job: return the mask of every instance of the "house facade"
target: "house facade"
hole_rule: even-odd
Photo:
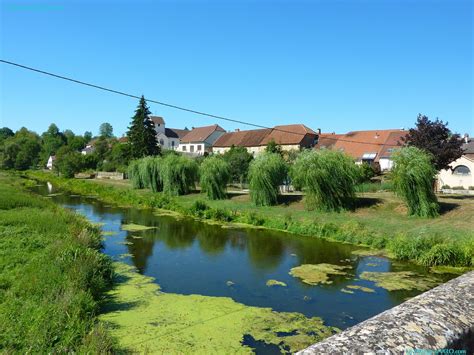
[[[246,130],[242,131],[238,130],[234,132],[228,132],[221,136],[215,143],[212,150],[215,153],[222,154],[229,150],[233,146],[238,146],[245,147],[249,153],[256,155],[264,151],[268,143],[273,141],[281,146],[282,150],[286,151],[295,150],[299,150],[303,148],[311,148],[315,146],[318,135],[316,132],[302,124],[295,124],[293,125],[282,125],[269,129]]]
[[[337,150],[345,153],[352,157],[357,164],[361,164],[365,162],[373,166],[378,166],[381,171],[390,171],[393,166],[392,154],[404,144],[402,138],[406,136],[407,131],[396,129],[390,129],[388,130],[379,130],[353,131],[345,134],[325,133],[320,135],[316,149],[328,149]]]
[[[450,169],[442,170],[439,173],[437,179],[439,189],[461,188],[468,190],[470,187],[474,187],[474,140],[465,135],[464,139],[465,141],[462,148],[463,148],[464,152],[463,156],[450,164]]]
[[[220,137],[226,133],[224,129],[215,123],[214,125],[209,126],[197,127],[192,129],[181,138],[180,143],[177,150],[188,155],[199,156],[212,152],[212,148],[214,144]]]
[[[150,116],[150,118],[153,122],[155,126],[156,135],[157,141],[159,146],[163,149],[177,150],[179,146],[181,138],[185,136],[190,131],[188,130],[177,129],[171,128],[166,128],[165,123],[163,117],[157,116]]]
[[[48,158],[48,160],[46,166],[47,169],[51,170],[53,169],[54,161],[56,160],[56,156],[52,155]]]

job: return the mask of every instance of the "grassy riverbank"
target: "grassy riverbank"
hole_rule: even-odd
[[[0,349],[7,353],[103,353],[112,351],[113,342],[96,318],[103,294],[113,275],[110,259],[99,252],[101,240],[100,233],[82,218],[41,197],[35,196],[23,190],[15,179],[0,172]]]
[[[200,194],[193,194],[171,198],[162,194],[144,190],[133,190],[127,182],[63,179],[48,173],[36,171],[26,172],[26,177],[43,181],[50,181],[59,187],[79,194],[94,195],[107,202],[137,207],[166,209],[197,218],[224,223],[240,223],[305,235],[362,245],[383,250],[400,260],[409,260],[428,266],[446,265],[470,267],[474,266],[474,200],[468,197],[440,196],[441,216],[434,219],[407,217],[405,208],[401,201],[391,193],[367,193],[358,195],[358,206],[355,211],[336,213],[305,211],[300,196],[294,195],[283,196],[279,205],[270,207],[257,207],[252,204],[246,194],[231,193],[228,200],[210,201]]]

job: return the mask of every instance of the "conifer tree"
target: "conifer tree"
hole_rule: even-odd
[[[160,150],[157,144],[155,127],[153,121],[149,118],[151,113],[148,107],[144,96],[142,96],[133,118],[131,124],[127,133],[128,141],[131,146],[131,154],[133,158],[140,158],[146,156],[159,154]]]

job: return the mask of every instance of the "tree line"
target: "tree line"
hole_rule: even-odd
[[[257,205],[268,206],[277,204],[280,186],[290,184],[305,193],[304,201],[307,208],[328,211],[338,211],[354,208],[356,195],[355,190],[356,185],[371,178],[376,172],[366,164],[357,166],[350,157],[341,152],[329,150],[307,150],[286,152],[273,141],[268,144],[264,152],[255,158],[243,147],[233,147],[222,155],[212,155],[193,159],[172,151],[161,151],[156,139],[155,129],[146,100],[142,95],[127,132],[127,142],[122,142],[114,137],[112,125],[104,122],[99,128],[99,135],[93,138],[91,132],[86,132],[82,135],[76,135],[70,130],[60,131],[56,124],[51,124],[46,132],[39,135],[25,128],[15,132],[5,127],[0,130],[0,168],[21,170],[44,167],[50,155],[56,155],[54,169],[64,177],[73,177],[76,172],[91,170],[120,171],[127,173],[135,188],[149,188],[153,191],[174,195],[182,195],[193,191],[197,182],[209,199],[223,199],[227,197],[226,188],[229,183],[248,184],[252,201]],[[396,193],[406,201],[409,214],[430,217],[437,215],[439,207],[433,189],[433,184],[437,171],[448,167],[450,163],[462,155],[462,142],[459,135],[451,133],[446,124],[439,120],[432,121],[427,117],[419,114],[415,128],[409,130],[393,158],[395,165],[390,175]],[[91,154],[82,155],[79,151],[92,142],[94,148]]]

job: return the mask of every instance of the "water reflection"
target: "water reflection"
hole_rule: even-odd
[[[373,257],[357,257],[351,253],[357,248],[348,244],[330,242],[316,238],[300,237],[283,233],[251,229],[229,229],[197,222],[190,219],[178,219],[168,216],[156,216],[150,211],[108,206],[94,199],[63,194],[51,197],[54,201],[79,212],[94,222],[103,223],[103,230],[117,233],[106,237],[104,241],[105,252],[114,258],[134,265],[143,274],[154,277],[164,292],[232,297],[236,301],[249,305],[272,308],[278,311],[300,312],[308,316],[321,316],[328,324],[343,328],[353,325],[397,304],[419,292],[413,291],[403,291],[391,292],[375,286],[373,282],[362,280],[358,277],[363,271],[392,271],[411,270],[420,273],[427,272],[422,268],[407,264],[392,264],[387,258]],[[304,264],[313,264],[324,263],[352,266],[348,274],[331,277],[332,283],[313,286],[304,283],[288,274],[291,268]],[[121,231],[120,225],[130,223],[156,227],[149,230],[138,232]],[[355,290],[351,295],[340,290],[350,285],[372,288],[375,292],[369,293]],[[270,278],[286,283],[286,287],[269,287],[265,284]],[[45,195],[55,192],[54,187],[44,186],[37,191]],[[124,253],[131,255],[123,258]]]

